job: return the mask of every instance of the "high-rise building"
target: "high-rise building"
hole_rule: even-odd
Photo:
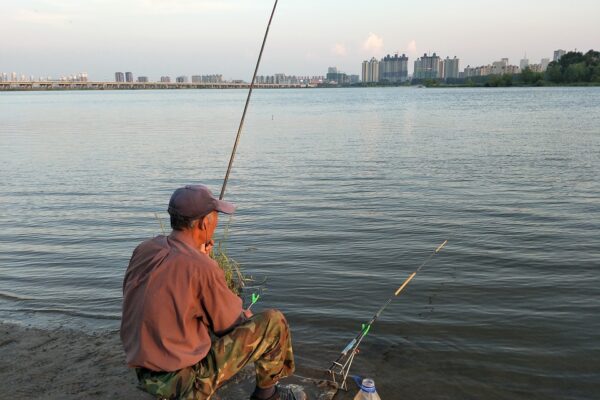
[[[379,82],[380,79],[379,74],[379,61],[373,57],[368,61],[363,61],[362,66],[362,81],[366,83]]]
[[[530,69],[530,71],[539,73],[544,72],[544,70],[542,64],[530,64],[526,67]],[[519,71],[522,72],[523,72],[523,70]]]
[[[17,73],[16,72],[12,72],[11,77],[11,81],[16,82],[18,79]]]
[[[529,65],[529,58],[528,60],[525,54],[525,57],[522,59],[520,61],[519,67],[521,71],[522,71],[528,67]]]
[[[126,82],[132,82],[134,81],[133,74],[132,72],[126,72],[125,74],[125,78]]]
[[[503,58],[499,61],[496,61],[492,63],[491,69],[489,74],[493,75],[512,74],[516,74],[520,73],[520,67],[515,65],[510,65],[508,58]]]
[[[171,78],[168,76],[161,76],[160,78],[160,82],[163,83],[169,83],[171,82]]]
[[[187,76],[180,76],[176,77],[176,83],[187,83],[189,80]]]
[[[480,76],[486,76],[491,74],[491,72],[492,66],[488,65],[484,66],[472,67],[471,68],[470,65],[465,68],[463,75],[464,79],[465,78]]]
[[[403,53],[401,57],[396,53],[392,58],[389,54],[379,61],[379,81],[395,83],[396,82],[405,82],[408,78],[408,57]]]
[[[125,75],[121,72],[116,72],[115,75],[115,82],[124,82],[125,80]]]
[[[277,84],[285,84],[287,80],[286,75],[282,73],[276,73],[274,76],[276,85]]]
[[[138,75],[137,82],[142,83],[147,83],[149,82],[149,78],[146,76],[139,76]]]
[[[413,78],[418,79],[439,79],[443,78],[443,63],[440,57],[434,53],[430,56],[425,54],[414,62],[414,71]]]
[[[347,74],[340,71],[339,71],[337,67],[330,67],[328,68],[328,72],[326,75],[326,82],[330,84],[334,84],[341,85],[350,83],[350,79],[348,75]]]
[[[541,61],[541,68],[542,72],[546,71],[547,68],[550,62],[549,58],[542,58]]]
[[[205,83],[221,83],[223,82],[223,78],[221,74],[213,74],[211,75],[204,75],[200,76],[200,82]],[[192,77],[192,83],[194,78],[195,77]]]
[[[200,75],[192,75],[191,80],[192,83],[202,83],[202,76]]]
[[[560,60],[560,58],[566,54],[566,51],[561,49],[554,51],[553,61],[555,61],[555,62]]]
[[[505,73],[508,66],[508,59],[504,58],[499,61],[496,61],[492,63],[492,67],[491,74],[496,75],[501,75]]]
[[[493,62],[491,66],[487,66],[488,70],[486,75],[493,75],[512,74],[516,74],[520,73],[520,67],[516,65],[510,65],[508,58],[503,58],[499,61]],[[483,76],[485,75],[480,75]]]
[[[443,61],[443,78],[446,79],[450,78],[453,79],[459,78],[459,60],[455,55],[455,57],[451,59],[447,56]]]

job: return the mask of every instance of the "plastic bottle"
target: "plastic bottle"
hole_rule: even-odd
[[[375,382],[369,378],[365,378],[360,385],[360,389],[354,398],[354,400],[381,400],[376,390],[375,386]]]

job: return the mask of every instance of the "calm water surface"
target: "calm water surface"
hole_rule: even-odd
[[[247,273],[268,279],[259,308],[278,307],[286,313],[292,327],[299,365],[311,368],[325,368],[357,330],[438,244],[449,238],[448,248],[419,274],[400,299],[391,305],[367,337],[353,372],[374,377],[383,399],[461,398],[510,399],[588,399],[600,397],[600,88],[472,89],[402,89],[256,91],[226,197],[240,207],[230,224],[229,253],[241,262]],[[246,91],[191,91],[0,93],[0,320],[94,331],[119,329],[122,278],[132,249],[143,239],[161,233],[157,217],[166,221],[168,197],[177,186],[204,181],[217,193],[223,178]]]

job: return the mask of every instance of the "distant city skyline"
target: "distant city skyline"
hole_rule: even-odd
[[[328,66],[335,66],[349,74],[361,74],[360,63],[373,57],[380,59],[387,54],[404,53],[410,58],[409,73],[413,74],[413,61],[427,52],[461,59],[461,67],[484,65],[506,57],[517,66],[525,54],[533,63],[548,57],[557,49],[586,51],[598,47],[600,2],[589,0],[579,0],[566,5],[563,1],[547,0],[541,7],[539,2],[508,0],[502,3],[458,0],[451,3],[435,0],[422,4],[403,4],[388,0],[348,5],[344,0],[330,0],[309,8],[301,0],[282,0],[279,4],[259,74],[270,75],[283,72],[293,75],[322,75]],[[86,71],[93,80],[112,80],[116,71],[131,71],[138,76],[148,77],[221,74],[228,79],[249,80],[272,3],[268,0],[243,1],[239,0],[132,0],[125,2],[113,0],[3,0],[0,16],[0,71],[23,73],[36,76],[58,76]]]
[[[257,75],[257,83],[276,83],[280,80],[285,81],[290,77],[294,83],[300,82],[335,81],[342,83],[356,83],[360,80],[364,82],[374,82],[385,81],[389,83],[404,82],[409,79],[436,79],[459,78],[504,73],[518,73],[526,67],[530,67],[534,72],[544,72],[550,61],[556,61],[569,50],[559,49],[553,51],[551,56],[540,59],[538,63],[528,58],[526,54],[519,61],[519,65],[511,65],[508,58],[502,57],[497,61],[475,66],[460,64],[460,58],[455,56],[443,58],[435,53],[425,53],[414,60],[415,67],[410,75],[408,66],[410,58],[404,54],[388,54],[379,60],[372,56],[370,60],[363,60],[359,68],[361,72],[357,74],[343,72],[336,66],[329,66],[327,74],[317,75],[302,74],[296,75],[291,75],[281,72],[269,75]],[[115,72],[112,79],[97,79],[93,77],[89,78],[87,72],[66,75],[62,74],[58,76],[45,75],[35,76],[31,74],[16,71],[10,72],[0,71],[0,82],[15,81],[68,81],[141,82],[169,82],[173,79],[171,75],[160,75],[160,78],[146,75],[137,75],[132,72]],[[191,83],[250,82],[236,77],[225,77],[221,74],[192,74]],[[185,83],[190,81],[190,75],[175,74],[174,82]]]

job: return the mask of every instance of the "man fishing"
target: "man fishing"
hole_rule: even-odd
[[[222,385],[249,363],[253,362],[256,370],[256,387],[250,400],[304,399],[304,394],[294,388],[277,385],[279,379],[293,374],[295,368],[288,324],[281,311],[269,310],[255,315],[242,308],[242,300],[227,287],[224,274],[216,262],[209,257],[213,244],[212,238],[218,222],[218,213],[232,214],[235,208],[232,204],[215,198],[207,187],[202,185],[190,185],[176,190],[171,197],[168,210],[173,233],[144,241],[134,251],[125,275],[123,286],[124,297],[120,332],[128,366],[135,369],[140,388],[160,398],[193,400],[208,399]]]

